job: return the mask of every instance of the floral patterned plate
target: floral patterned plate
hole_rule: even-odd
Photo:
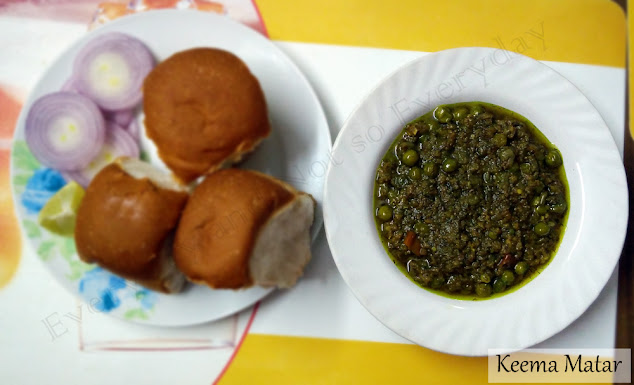
[[[193,47],[210,46],[231,51],[244,60],[261,84],[266,96],[273,132],[249,158],[244,167],[259,170],[278,177],[311,194],[319,202],[312,234],[314,239],[322,226],[321,206],[323,182],[323,174],[313,172],[315,165],[327,162],[331,141],[326,120],[316,95],[302,73],[282,52],[263,36],[225,16],[192,11],[163,10],[149,12],[123,17],[86,35],[62,54],[44,74],[28,98],[17,124],[11,159],[12,188],[19,220],[32,248],[48,269],[65,287],[95,308],[117,317],[142,323],[158,325],[185,325],[211,321],[237,312],[261,299],[269,293],[271,289],[253,288],[239,291],[210,289],[199,285],[190,285],[183,293],[170,295],[157,293],[125,280],[94,265],[82,263],[77,256],[73,239],[57,236],[40,227],[37,222],[38,213],[51,196],[68,182],[55,170],[44,167],[34,158],[24,140],[24,124],[26,112],[34,101],[45,94],[59,90],[71,72],[73,59],[80,48],[89,40],[105,32],[117,31],[133,35],[145,42],[159,61],[176,52]],[[141,138],[142,151],[152,163],[163,166],[149,140]]]

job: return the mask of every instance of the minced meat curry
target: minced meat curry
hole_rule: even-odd
[[[375,218],[381,239],[393,260],[411,279],[423,287],[437,290],[458,298],[487,298],[524,283],[548,263],[556,251],[562,237],[568,212],[568,192],[561,154],[527,119],[504,108],[486,103],[473,102],[439,106],[431,112],[407,124],[382,159],[377,170],[374,193]]]

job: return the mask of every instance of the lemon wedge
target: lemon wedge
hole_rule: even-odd
[[[83,188],[75,182],[71,182],[54,194],[41,210],[38,217],[38,221],[41,226],[56,234],[64,236],[72,236],[74,232],[77,211],[85,192]]]

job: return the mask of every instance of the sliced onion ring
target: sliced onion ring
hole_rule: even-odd
[[[105,122],[100,110],[94,102],[82,95],[71,92],[56,92],[44,96],[34,102],[27,115],[25,126],[25,133],[26,141],[32,153],[42,164],[61,171],[83,169],[98,154],[105,139]]]
[[[82,170],[63,172],[64,178],[73,180],[84,187],[88,186],[90,182],[99,171],[118,157],[123,156],[138,158],[140,150],[136,140],[124,129],[112,122],[107,122],[106,138],[103,146],[99,154]]]
[[[140,124],[138,123],[137,119],[133,119],[131,123],[126,127],[126,131],[138,142],[140,140],[141,130]]]
[[[146,76],[152,69],[154,65],[154,59],[148,48],[139,40],[126,34],[110,31],[88,42],[79,52],[74,63],[74,75],[76,79],[75,85],[79,92],[89,97],[104,110],[113,111],[134,108],[142,99],[142,84]]]
[[[135,116],[135,110],[129,109],[128,110],[112,111],[104,111],[104,116],[106,121],[110,121],[124,128],[130,125],[133,120]]]

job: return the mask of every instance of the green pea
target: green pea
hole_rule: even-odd
[[[538,222],[534,227],[533,232],[537,235],[541,237],[541,236],[545,236],[549,234],[550,230],[550,226],[547,224],[543,222]]]
[[[492,290],[491,286],[485,283],[477,283],[475,289],[476,295],[479,297],[488,297],[492,294]]]
[[[552,168],[554,168],[558,167],[563,163],[562,160],[561,156],[557,150],[553,149],[552,149],[547,152],[547,153],[544,160],[545,160],[546,165]]]
[[[414,167],[410,169],[409,173],[409,177],[413,180],[420,180],[422,175],[422,170],[418,167]]]
[[[443,123],[447,123],[450,122],[452,118],[452,114],[451,110],[447,107],[441,106],[437,106],[433,113],[434,118],[439,122]]]
[[[513,149],[509,147],[502,147],[499,151],[499,156],[501,160],[506,161],[511,161],[514,159],[515,155]]]
[[[402,161],[405,165],[410,166],[414,166],[417,162],[419,158],[419,156],[418,152],[412,149],[405,151],[402,157]]]
[[[430,231],[429,225],[423,222],[417,222],[414,226],[414,231],[420,235],[427,235]]]
[[[521,261],[516,264],[514,268],[516,274],[521,275],[523,275],[528,271],[529,267],[527,262]]]
[[[467,197],[467,202],[469,205],[473,205],[477,204],[480,200],[480,198],[475,194],[469,194]]]
[[[563,214],[566,210],[567,209],[567,205],[565,202],[561,202],[553,205],[550,207],[550,211],[557,214]]]
[[[423,167],[423,173],[429,177],[435,177],[438,173],[438,165],[432,162],[426,162]]]
[[[480,282],[487,283],[489,283],[491,281],[491,277],[490,275],[486,273],[482,273],[479,278]]]
[[[492,144],[496,146],[497,147],[502,147],[506,145],[507,141],[507,137],[506,135],[501,133],[496,133],[491,140]]]
[[[452,172],[456,170],[458,166],[458,162],[454,159],[452,158],[449,158],[445,159],[442,165],[442,169],[446,172],[448,173]]]
[[[513,282],[515,278],[515,277],[512,271],[508,270],[506,270],[502,273],[501,277],[502,281],[507,285],[511,285]]]
[[[393,212],[390,206],[384,205],[380,207],[379,207],[376,214],[379,219],[383,221],[387,221],[391,219],[393,214]]]
[[[463,107],[457,107],[453,112],[453,117],[455,121],[458,121],[464,118],[468,115],[468,111],[467,108]]]
[[[475,116],[479,115],[485,112],[485,111],[484,107],[478,104],[471,106],[471,110],[470,113]]]
[[[548,207],[544,205],[539,205],[535,208],[535,212],[539,215],[545,215],[548,211]]]
[[[497,239],[499,235],[499,229],[495,228],[488,231],[488,237],[493,240]]]
[[[500,276],[493,281],[493,290],[495,293],[499,293],[505,290],[506,288],[506,284],[501,278]]]
[[[532,173],[532,168],[531,164],[527,163],[522,163],[520,166],[520,170],[523,174],[527,174],[527,175]]]

